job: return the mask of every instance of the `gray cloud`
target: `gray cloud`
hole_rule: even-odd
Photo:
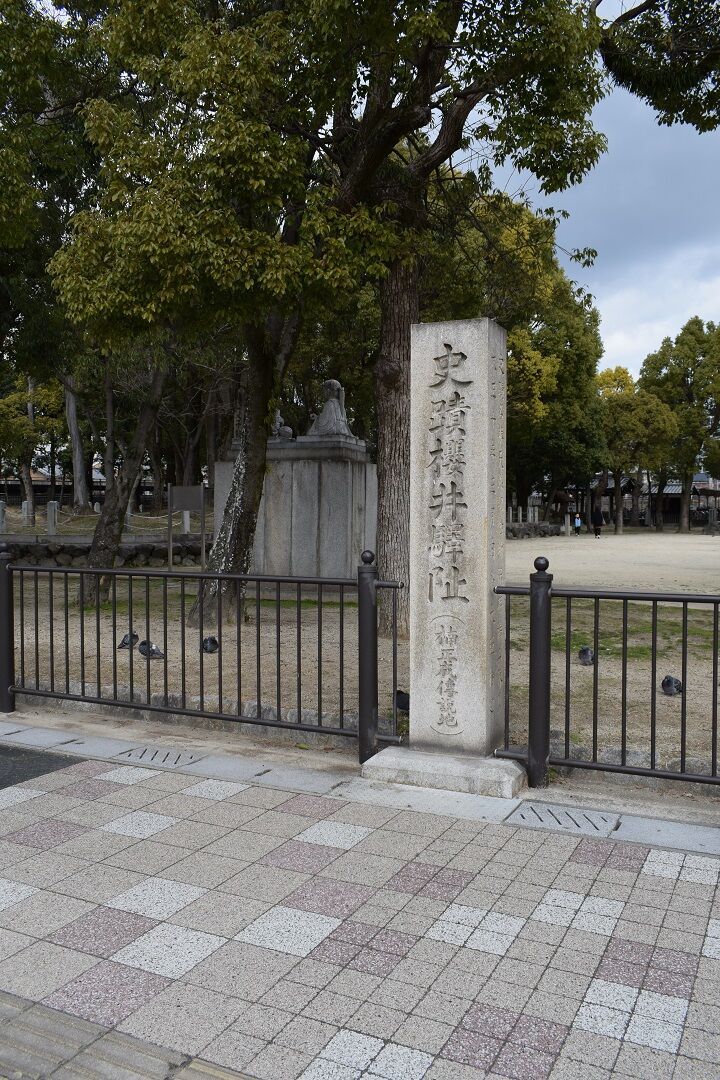
[[[664,336],[674,336],[691,315],[720,321],[720,132],[701,134],[686,126],[659,127],[650,108],[624,91],[616,90],[597,107],[594,116],[596,127],[608,136],[608,150],[596,167],[579,186],[548,198],[532,195],[532,180],[525,186],[536,206],[550,205],[570,211],[570,218],[558,226],[558,242],[565,249],[592,247],[599,252],[593,268],[586,269],[562,257],[569,274],[592,293],[602,317],[601,331],[606,351],[603,364],[626,366],[637,373],[644,357],[658,346]],[[502,184],[509,192],[516,186],[510,177]]]

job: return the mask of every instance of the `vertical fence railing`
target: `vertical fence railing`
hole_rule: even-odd
[[[551,589],[553,576],[547,572],[549,560],[540,556],[534,563],[536,572],[530,576],[530,664],[528,758],[527,764],[529,785],[533,787],[545,787],[548,783],[550,748],[551,643]]]
[[[359,722],[358,726],[359,759],[362,764],[376,753],[378,748],[378,655],[377,592],[378,570],[374,563],[374,553],[365,550],[361,555],[362,563],[358,568],[358,606]]]
[[[12,579],[9,567],[11,559],[7,553],[0,553],[0,711],[5,713],[14,711],[15,707],[14,687],[15,683],[14,654],[14,612]]]
[[[399,583],[380,581],[372,552],[363,552],[356,578],[302,578],[266,575],[239,575],[159,569],[14,566],[8,553],[0,553],[0,711],[13,711],[15,693],[192,716],[357,738],[362,762],[377,751],[380,744],[399,742],[397,712]],[[378,591],[389,590],[392,598],[392,642],[380,638],[378,628]],[[383,653],[383,710],[379,709],[379,648]],[[15,669],[15,625],[19,631],[17,676]],[[357,606],[357,626],[349,619],[349,608]],[[62,631],[56,648],[55,629]]]
[[[525,762],[531,787],[547,785],[550,765],[718,784],[718,675],[720,668],[720,595],[634,591],[559,586],[553,583],[546,558],[538,558],[529,585],[499,585],[495,591],[506,598],[506,675],[504,745],[495,754]],[[518,655],[511,628],[512,598],[521,598],[528,621],[527,676],[528,705],[527,738],[525,745],[512,711],[514,678],[518,673],[510,658]],[[557,635],[557,647],[564,655],[556,662],[557,693],[553,695],[553,662],[552,603],[564,616],[564,630]],[[669,674],[660,682],[659,656],[672,654],[681,678]],[[573,640],[582,632],[586,640],[578,652],[576,682],[573,678]],[[577,707],[573,694],[583,670],[581,705]],[[562,709],[562,721],[553,730],[550,719]],[[708,682],[705,686],[699,670],[703,660]],[[691,641],[700,642],[691,658]],[[707,651],[697,658],[703,642]]]

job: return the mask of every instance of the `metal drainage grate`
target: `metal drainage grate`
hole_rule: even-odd
[[[137,747],[117,754],[116,759],[141,763],[145,765],[171,769],[189,765],[199,761],[204,755],[196,754],[158,747]]]
[[[518,825],[599,837],[606,837],[618,827],[619,815],[577,808],[570,808],[542,803],[523,802],[504,822],[509,825]]]

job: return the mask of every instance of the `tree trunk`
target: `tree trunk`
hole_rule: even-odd
[[[214,496],[214,472],[217,455],[217,418],[218,404],[216,396],[212,389],[210,392],[211,398],[206,411],[205,422],[206,463],[207,469],[208,497],[211,502]]]
[[[110,489],[114,486],[116,445],[115,440],[114,395],[111,379],[108,371],[106,371],[105,382],[105,397],[106,433],[104,459],[105,489],[105,498]]]
[[[90,499],[85,470],[85,451],[77,413],[77,399],[69,380],[65,386],[65,413],[71,445],[73,484],[73,508],[75,512],[88,512],[91,508]]]
[[[162,456],[162,451],[160,442],[157,431],[150,443],[148,451],[149,453],[153,478],[153,492],[152,509],[154,513],[158,514],[162,513],[165,487],[165,473]]]
[[[182,481],[182,485],[189,486],[196,482],[197,476],[197,443],[195,437],[187,436],[183,458]]]
[[[639,527],[640,523],[640,503],[642,484],[642,468],[638,467],[635,477],[632,493],[632,503],[630,519],[630,527]]]
[[[208,570],[212,572],[248,574],[250,570],[257,517],[263,489],[266,460],[269,406],[275,383],[275,358],[267,351],[262,330],[256,330],[248,343],[249,365],[239,376],[238,399],[233,449],[236,454],[231,484],[222,521],[208,559]],[[200,590],[188,617],[190,625],[197,625],[201,603],[204,621],[217,619],[218,582],[209,580]],[[225,619],[232,619],[235,613],[231,602],[236,597],[232,583],[226,583],[221,587],[226,601],[224,613]]]
[[[49,459],[50,481],[50,486],[49,501],[56,501],[57,473],[57,443],[55,437],[51,435],[49,445]]]
[[[111,568],[120,545],[127,506],[137,478],[160,406],[166,375],[164,369],[156,369],[141,409],[137,424],[127,447],[113,485],[107,494],[96,526],[87,562],[88,567],[101,569]],[[87,577],[84,595],[86,604],[95,604],[96,587],[100,584],[102,598],[107,597],[108,581]]]
[[[655,516],[655,530],[660,532],[664,531],[664,521],[663,510],[664,492],[668,478],[666,473],[660,472],[658,475],[658,479],[656,495]]]
[[[690,533],[690,507],[692,490],[693,476],[693,472],[684,472],[682,478],[681,504],[679,530],[682,533]]]
[[[32,480],[31,464],[26,461],[19,461],[18,466],[18,470],[25,494],[25,498],[27,505],[27,524],[34,527],[36,523],[35,518],[35,495]]]
[[[418,320],[419,306],[418,272],[416,264],[394,261],[381,284],[381,331],[380,348],[375,370],[376,403],[378,428],[378,464],[377,563],[382,579],[403,581],[406,587],[398,593],[398,635],[407,638],[409,631],[409,534],[410,516],[409,493],[410,439],[410,325]],[[389,635],[392,629],[392,607],[383,594],[380,606],[380,634]]]
[[[613,492],[614,500],[614,508],[615,512],[614,519],[614,530],[616,534],[622,534],[624,529],[623,514],[624,508],[623,503],[622,486],[623,472],[613,472],[614,488]]]

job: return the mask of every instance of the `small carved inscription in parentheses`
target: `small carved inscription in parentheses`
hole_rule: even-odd
[[[436,727],[449,733],[456,733],[459,727],[457,712],[458,652],[459,632],[450,620],[436,624],[435,636],[437,664],[437,690],[436,701],[438,708]]]

